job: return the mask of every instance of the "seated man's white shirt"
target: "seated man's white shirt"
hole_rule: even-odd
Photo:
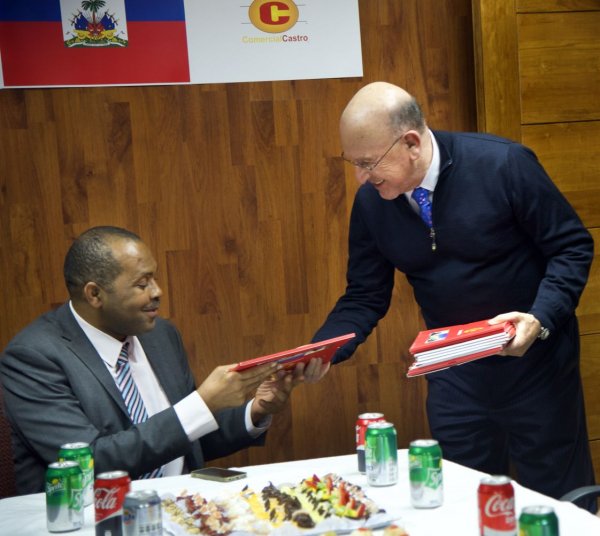
[[[161,386],[156,377],[144,351],[137,337],[132,335],[125,340],[130,340],[129,359],[131,373],[144,404],[149,417],[169,408],[170,404]],[[218,429],[218,424],[210,410],[197,392],[194,391],[173,406],[182,427],[190,441],[194,441],[205,435]],[[69,302],[70,308],[76,320],[104,362],[116,382],[117,375],[116,366],[121,349],[125,341],[120,341],[91,325],[76,312],[71,302]],[[252,422],[249,402],[246,407],[245,418],[246,429],[251,436],[257,437],[266,431],[272,419],[269,418],[260,423],[261,427],[255,427]],[[180,457],[168,463],[163,466],[163,476],[171,476],[183,474],[184,458]]]

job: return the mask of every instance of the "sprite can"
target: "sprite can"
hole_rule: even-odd
[[[46,472],[45,483],[47,522],[47,528],[49,532],[61,532],[77,530],[83,526],[84,507],[83,502],[83,480],[81,468],[75,460],[50,463]]]
[[[94,461],[91,448],[88,443],[81,442],[63,444],[60,449],[58,455],[58,461],[63,461],[70,460],[78,462],[81,468],[83,476],[84,504],[86,506],[93,504],[94,468]]]
[[[548,506],[529,506],[523,508],[519,520],[519,536],[559,536],[559,528],[558,519],[553,508]]]
[[[365,460],[367,481],[369,485],[376,486],[387,486],[396,484],[398,480],[397,455],[397,436],[396,431],[392,423],[383,421],[369,423],[365,435]]]
[[[443,502],[442,452],[437,440],[430,439],[424,440],[416,440],[411,442],[409,448],[409,472],[410,478],[411,500],[412,505],[417,508],[433,508],[441,506]]]

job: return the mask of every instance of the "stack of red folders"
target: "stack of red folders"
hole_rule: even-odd
[[[505,322],[491,326],[486,319],[472,323],[422,331],[417,336],[409,350],[414,358],[414,363],[408,368],[407,377],[416,376],[433,372],[499,353],[515,335],[515,328],[513,322]]]

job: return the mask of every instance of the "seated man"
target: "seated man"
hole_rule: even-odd
[[[87,231],[75,240],[65,257],[64,274],[70,301],[36,320],[17,335],[8,345],[0,362],[6,414],[12,426],[17,488],[19,494],[43,492],[47,465],[55,460],[61,444],[87,441],[93,450],[96,473],[119,469],[128,471],[132,479],[148,476],[170,476],[201,467],[205,461],[230,454],[247,446],[264,443],[264,433],[271,421],[271,415],[283,408],[294,386],[303,380],[302,366],[291,375],[278,372],[279,365],[270,364],[240,372],[230,372],[231,365],[219,366],[196,388],[179,333],[171,324],[157,315],[162,292],[155,278],[157,264],[147,246],[133,233],[116,227],[96,227]],[[246,402],[255,391],[255,398]]]

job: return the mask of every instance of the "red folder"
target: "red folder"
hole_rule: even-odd
[[[512,322],[490,325],[486,319],[472,323],[420,331],[409,350],[415,359],[407,373],[408,377],[416,376],[440,370],[499,353],[515,335],[515,328]]]
[[[248,360],[239,363],[230,370],[235,371],[239,371],[256,366],[272,362],[277,362],[283,364],[286,369],[293,367],[301,362],[307,363],[310,359],[317,358],[321,358],[324,364],[330,361],[338,348],[355,337],[355,332],[341,336],[291,349],[277,353]]]

